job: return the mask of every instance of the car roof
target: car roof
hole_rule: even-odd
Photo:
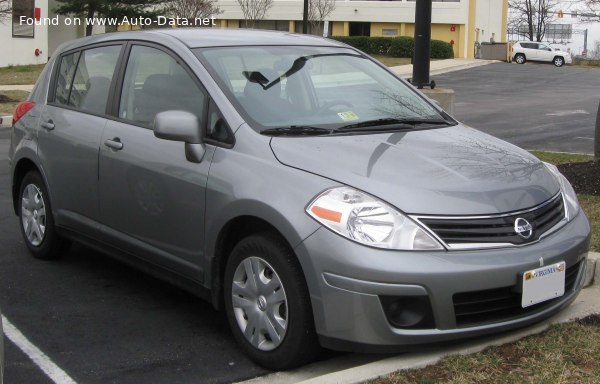
[[[247,29],[196,28],[169,28],[140,31],[118,32],[96,35],[67,42],[59,47],[58,51],[62,51],[79,48],[86,45],[113,41],[133,40],[140,41],[147,41],[166,44],[173,43],[173,40],[177,40],[189,48],[232,46],[272,45],[279,46],[299,45],[314,46],[348,47],[346,45],[337,41],[316,36],[299,34],[287,32]]]
[[[316,36],[277,31],[246,29],[229,29],[207,28],[179,28],[177,29],[166,29],[154,30],[154,32],[170,35],[178,39],[191,48],[204,47],[227,46],[266,45],[317,45],[340,46],[340,43],[327,39]]]

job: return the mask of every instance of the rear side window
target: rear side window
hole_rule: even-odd
[[[90,113],[103,114],[105,111],[111,82],[114,75],[121,48],[120,44],[119,46],[109,46],[89,49],[82,52],[75,74],[69,97],[68,105]]]
[[[162,50],[146,46],[133,46],[130,53],[125,74],[119,108],[119,117],[146,127],[151,126],[157,113],[170,110],[184,110],[196,114],[202,123],[207,99],[205,94],[177,60]]]
[[[55,94],[55,102],[62,104],[67,104],[74,74],[76,69],[77,63],[80,53],[76,52],[71,54],[63,56],[61,60],[57,78]]]
[[[61,59],[57,75],[54,102],[58,104],[69,106],[86,112],[101,114],[105,113],[110,85],[114,75],[121,49],[121,45],[93,48],[65,55]]]

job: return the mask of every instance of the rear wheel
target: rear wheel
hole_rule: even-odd
[[[526,55],[518,53],[520,54],[516,54],[514,58],[514,61],[519,64],[523,64],[527,61],[526,60],[525,56]]]
[[[319,350],[308,292],[302,271],[296,258],[289,246],[277,236],[268,233],[247,237],[236,245],[227,263],[224,282],[224,296],[227,315],[234,337],[253,361],[269,369],[278,370],[288,369],[305,364],[315,358]]]
[[[21,183],[19,191],[18,210],[20,218],[20,226],[22,235],[26,245],[34,257],[42,259],[51,259],[59,257],[67,250],[69,243],[56,234],[50,203],[45,185],[39,172],[35,171],[31,171],[26,174]]]
[[[560,67],[564,65],[564,58],[559,56],[558,56],[554,58],[553,63],[556,67]]]

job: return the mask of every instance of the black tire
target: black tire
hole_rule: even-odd
[[[562,67],[564,64],[564,58],[560,56],[555,56],[553,60],[553,64],[557,67]]]
[[[228,260],[225,272],[224,285],[224,300],[227,317],[235,339],[242,348],[253,361],[266,368],[274,370],[286,370],[305,364],[315,359],[320,349],[314,326],[314,322],[308,290],[300,265],[295,255],[288,245],[279,236],[267,232],[250,236],[240,241],[234,248]],[[285,312],[284,316],[287,322],[287,328],[281,341],[271,350],[262,350],[252,344],[244,335],[236,314],[247,320],[246,328],[251,326],[245,311],[259,314],[263,313],[263,318],[268,317],[268,304],[265,299],[263,309],[260,309],[260,298],[255,307],[244,309],[237,308],[235,313],[232,294],[234,278],[239,278],[240,271],[244,273],[243,265],[244,260],[255,260],[261,258],[267,265],[260,276],[265,276],[268,271],[273,279],[277,278],[282,284],[285,300]],[[258,326],[250,333],[258,338],[259,332]],[[254,298],[248,295],[247,303],[255,303]],[[267,334],[266,343],[276,344]]]
[[[18,210],[21,234],[26,245],[33,256],[40,259],[54,259],[63,255],[68,249],[70,242],[61,238],[56,234],[53,216],[48,193],[44,182],[38,171],[30,171],[23,178],[20,185],[17,206]],[[38,235],[32,240],[27,234],[25,215],[23,208],[24,198],[28,201],[32,199],[23,195],[33,190],[36,194],[36,201],[40,201],[46,214],[38,216],[44,224],[43,235]],[[31,210],[25,209],[29,212]]]
[[[514,56],[514,61],[519,64],[524,64],[526,62],[526,58],[524,54],[519,53]]]

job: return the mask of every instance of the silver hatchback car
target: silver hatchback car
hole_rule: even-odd
[[[61,46],[47,64],[28,101],[19,104],[14,115],[10,153],[14,207],[26,245],[34,256],[45,259],[61,256],[71,240],[84,243],[199,294],[225,310],[235,338],[253,360],[271,369],[287,369],[313,360],[321,346],[341,350],[380,351],[407,350],[412,346],[477,336],[528,325],[554,314],[571,303],[582,287],[591,229],[569,182],[554,168],[523,150],[457,122],[408,83],[362,53],[344,44],[316,37],[266,31],[178,29],[109,34],[80,39]]]

